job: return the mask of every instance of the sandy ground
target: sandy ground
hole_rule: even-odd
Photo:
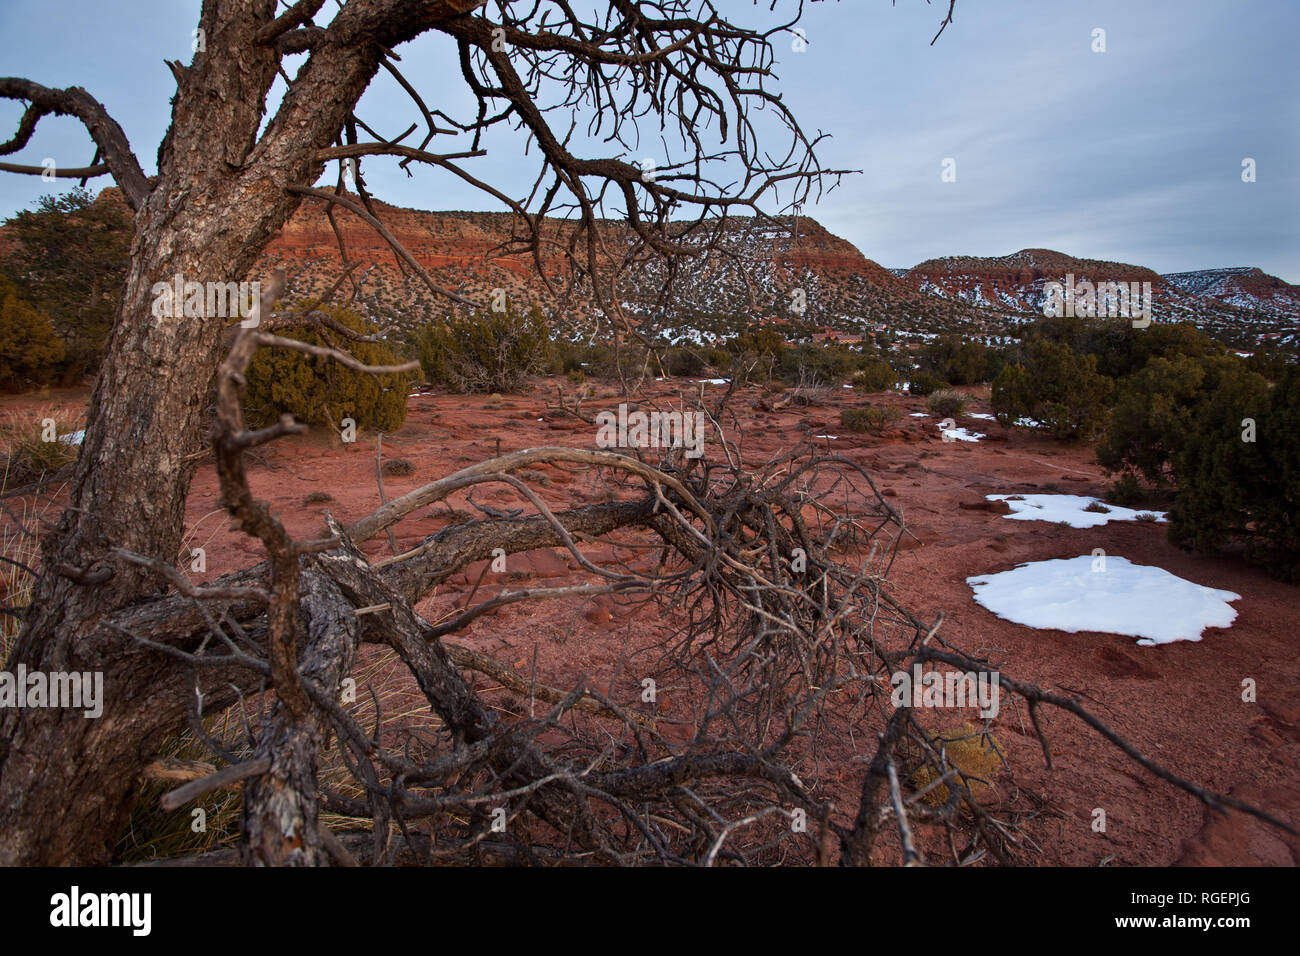
[[[834,389],[816,406],[755,415],[744,439],[747,460],[761,463],[810,434],[840,436],[819,442],[864,464],[919,540],[908,539],[891,572],[894,595],[924,620],[944,612],[947,641],[989,655],[1010,676],[1074,698],[1148,755],[1189,780],[1262,806],[1294,824],[1300,821],[1300,662],[1297,652],[1300,592],[1235,559],[1195,556],[1169,545],[1162,525],[1120,522],[1083,530],[1044,522],[1007,520],[983,495],[1040,492],[1101,495],[1107,481],[1091,452],[981,420],[960,418],[958,424],[987,435],[980,443],[941,442],[933,418],[908,418],[925,400],[897,394],[870,398],[900,406],[902,419],[883,435],[852,435],[839,426],[839,410],[865,400],[848,389]],[[1149,774],[1070,715],[1053,711],[1046,720],[1056,766],[1048,771],[1023,710],[1005,706],[993,725],[1010,761],[991,799],[1025,815],[1026,863],[1082,865],[1295,865],[1300,841],[1240,814],[1221,816]],[[1207,630],[1202,640],[1145,647],[1126,636],[1031,629],[999,619],[974,602],[966,577],[1011,569],[1021,562],[1088,554],[1096,547],[1136,563],[1159,566],[1192,582],[1239,593],[1233,626]],[[415,465],[413,475],[384,479],[390,498],[496,453],[540,445],[594,447],[596,429],[546,408],[556,383],[545,383],[528,395],[498,397],[425,394],[410,399],[407,424],[383,441],[384,459],[403,458]],[[536,665],[540,679],[559,686],[583,676],[604,690],[633,634],[655,625],[604,597],[580,606],[550,602],[505,608],[475,621],[458,639],[522,670]],[[348,445],[315,433],[259,450],[250,470],[253,491],[273,504],[295,537],[316,537],[325,508],[348,523],[378,507],[373,435]],[[261,545],[232,531],[219,506],[216,475],[209,461],[201,466],[188,503],[189,543],[207,550],[207,579],[261,560]],[[511,558],[508,574],[485,576],[478,598],[523,582],[548,586],[586,580],[570,555],[550,550]],[[445,506],[421,510],[394,529],[402,551],[475,509],[458,494]],[[587,478],[547,468],[540,492],[556,508],[602,499],[607,492]],[[859,754],[829,755],[820,783],[850,813],[863,769]],[[478,564],[452,579],[419,607],[434,620],[461,606],[483,567]],[[84,409],[85,391],[57,391],[45,396],[5,400],[4,409],[23,415],[50,404]],[[520,506],[513,490],[481,485],[474,500],[499,508]],[[592,411],[618,404],[612,389],[597,385]],[[1241,701],[1242,680],[1249,677],[1258,685],[1257,703]],[[753,389],[740,391],[733,407],[748,410],[759,394]],[[365,548],[373,556],[388,555],[390,545],[382,534]],[[615,687],[631,700],[636,682],[622,674]],[[1097,807],[1106,812],[1105,833],[1092,829]],[[680,383],[656,383],[651,394],[669,395]],[[989,411],[980,391],[967,411]]]

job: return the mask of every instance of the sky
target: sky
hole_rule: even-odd
[[[997,256],[1025,248],[1051,248],[1076,256],[1140,264],[1165,272],[1248,265],[1300,284],[1300,72],[1292,44],[1300,31],[1300,2],[1289,0],[958,0],[954,20],[931,46],[947,5],[943,0],[822,0],[804,5],[805,50],[790,37],[777,39],[776,86],[805,129],[829,134],[817,151],[825,167],[860,170],[803,211],[886,267],[904,267],[944,255]],[[189,60],[199,0],[60,0],[56,5],[0,0],[0,72],[55,87],[84,86],[121,123],[147,173],[155,172],[157,147],[167,127],[175,82],[163,60]],[[420,170],[411,178],[388,159],[366,160],[366,181],[377,198],[410,208],[501,210],[493,200],[442,171]],[[449,43],[437,36],[399,47],[403,69],[434,107],[460,116],[470,104]],[[26,149],[3,160],[39,166],[47,156],[66,167],[89,164],[94,145],[76,120],[46,117]],[[487,139],[488,156],[474,161],[470,171],[518,198],[529,189],[536,168],[518,135],[503,130]],[[357,111],[371,125],[392,136],[412,121],[412,107],[386,75],[369,88]],[[41,195],[72,186],[0,172],[0,218],[32,206]],[[767,0],[715,0],[721,13],[738,23],[768,23]],[[0,103],[0,141],[16,130],[22,105],[6,100]],[[584,141],[589,155],[613,155],[616,150]],[[1243,160],[1254,160],[1254,182],[1243,182]],[[794,2],[778,0],[778,12],[793,10]],[[652,158],[654,138],[640,144]]]

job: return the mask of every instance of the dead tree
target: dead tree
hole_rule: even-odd
[[[695,460],[668,449],[654,463],[636,455],[571,448],[529,448],[483,462],[415,489],[346,528],[328,517],[324,538],[297,543],[247,487],[244,452],[300,429],[290,418],[254,433],[245,430],[239,405],[244,370],[258,347],[294,348],[362,367],[344,352],[244,329],[221,370],[213,442],[225,506],[243,530],[263,541],[268,561],[198,588],[167,564],[122,551],[120,556],[169,582],[174,592],[153,605],[123,609],[102,625],[146,653],[162,654],[186,676],[192,732],[202,739],[204,713],[224,708],[238,695],[276,697],[236,741],[215,742],[209,771],[163,798],[171,806],[244,780],[242,861],[269,865],[490,862],[644,864],[872,863],[895,829],[903,862],[926,862],[925,853],[942,853],[955,865],[1023,858],[1017,822],[977,798],[969,771],[962,772],[906,708],[891,706],[891,675],[937,662],[979,672],[995,666],[944,645],[938,624],[926,626],[890,597],[887,578],[905,524],[859,464],[803,446],[758,467],[745,464],[742,433],[724,427],[726,397],[712,409],[690,404],[713,427],[712,455]],[[605,688],[555,685],[447,640],[484,614],[521,601],[587,599],[598,594],[653,607],[652,625],[626,641],[618,674]],[[501,590],[432,625],[413,611],[415,603],[454,572],[501,549],[513,553],[541,547],[567,548],[591,583]],[[390,647],[437,718],[419,731],[390,727],[376,704],[371,727],[339,702],[341,683],[366,643]],[[486,484],[509,486],[525,507],[450,526],[406,552],[373,563],[357,546],[430,504]],[[555,513],[521,476],[559,464],[603,472],[617,493],[610,502]],[[1187,783],[1148,760],[1078,705],[1001,675],[1002,686],[1023,703],[1051,761],[1038,719],[1041,706],[1070,710],[1156,774],[1215,806],[1268,815]],[[823,778],[824,754],[836,746],[869,761],[857,806],[835,807]],[[532,701],[513,717],[466,681],[472,671]],[[593,562],[578,543],[593,537],[654,560]],[[321,766],[329,758],[347,766],[346,788],[322,783]],[[639,695],[646,677],[671,691],[671,707]],[[350,821],[338,834],[321,821],[327,811]],[[947,793],[941,805],[920,803],[940,787]]]
[[[756,32],[681,0],[616,0],[592,23],[562,0],[527,5],[477,0],[349,0],[327,10],[325,0],[206,0],[199,23],[205,43],[190,65],[170,63],[178,87],[156,177],[146,177],[119,126],[87,91],[0,78],[0,95],[29,104],[2,156],[22,150],[45,115],[75,115],[95,140],[95,160],[63,175],[112,175],[135,214],[136,237],[122,301],[92,398],[85,437],[61,521],[44,539],[31,606],[8,664],[43,671],[103,671],[104,718],[54,708],[9,710],[0,716],[0,864],[106,862],[138,778],[165,736],[188,726],[222,767],[170,799],[241,781],[245,788],[243,859],[268,864],[447,859],[699,863],[796,859],[868,862],[892,813],[909,860],[919,857],[896,763],[899,746],[917,732],[907,712],[885,719],[882,674],[934,651],[935,633],[890,599],[884,582],[900,521],[858,465],[802,450],[753,473],[727,440],[712,462],[548,448],[520,451],[452,474],[392,501],[348,529],[331,522],[318,541],[295,541],[246,485],[243,455],[296,429],[291,420],[250,433],[238,413],[243,371],[256,348],[304,348],[267,328],[230,331],[222,321],[157,319],[151,288],[177,274],[200,281],[239,282],[305,196],[348,208],[379,230],[414,276],[448,298],[372,214],[359,160],[381,154],[443,170],[483,189],[517,215],[516,252],[555,241],[542,216],[572,215],[563,250],[613,322],[620,322],[619,277],[649,261],[695,254],[724,243],[734,211],[755,211],[780,186],[797,203],[822,181],[810,140],[770,87],[771,43],[793,24]],[[679,711],[655,715],[593,687],[548,687],[443,639],[501,603],[599,593],[661,603],[667,629],[638,651],[676,688]],[[168,564],[181,542],[185,499],[205,440],[211,441],[227,511],[266,548],[266,561],[196,589]],[[570,589],[505,591],[432,625],[411,609],[434,585],[499,548],[509,554],[542,547],[566,547],[593,581]],[[387,646],[408,669],[440,723],[437,735],[396,742],[342,709],[335,694],[361,645]],[[513,487],[532,511],[454,524],[409,553],[371,564],[357,546],[428,503],[488,481]],[[838,815],[817,789],[818,748],[848,715],[882,728],[855,818]],[[427,103],[399,71],[396,47],[430,31],[453,40],[477,114],[458,119]],[[539,176],[525,201],[478,180],[464,163],[480,153],[481,133],[496,125],[515,125],[535,144]],[[546,461],[602,472],[622,490],[611,500],[554,513],[514,472]],[[970,833],[967,853],[1005,854],[1006,832],[950,774],[941,751],[927,757],[955,796],[931,821]],[[391,139],[373,131],[353,109],[381,69],[405,88],[422,122]],[[623,158],[641,117],[667,123],[682,152],[651,177]],[[620,534],[663,555],[655,570],[592,564],[576,541]],[[202,718],[268,690],[275,700],[234,747],[207,736]],[[477,669],[547,705],[518,720],[502,720],[465,679]],[[555,115],[592,123],[614,154],[581,158]],[[607,201],[630,221],[637,240],[617,254],[603,248],[599,222]],[[337,747],[356,786],[350,794],[321,786],[318,760]],[[788,143],[758,146],[747,112],[757,105],[786,124]],[[360,834],[337,836],[319,823],[323,809],[357,821]],[[314,186],[329,162],[340,164],[337,189]],[[740,182],[722,190],[711,171],[740,168]],[[215,385],[218,417],[209,436],[201,426]],[[498,809],[511,820],[509,841],[487,822]],[[812,821],[810,841],[786,823],[799,812]],[[279,104],[266,103],[278,75],[290,84]],[[281,287],[271,286],[261,307],[268,317]],[[1021,687],[1033,705],[1062,703]],[[856,548],[862,559],[841,563],[837,548]],[[358,364],[339,349],[319,347],[334,360]],[[341,189],[350,162],[356,192]],[[721,434],[722,408],[706,409]]]
[[[151,287],[178,274],[197,281],[241,282],[270,239],[306,197],[329,163],[354,164],[356,196],[328,190],[326,198],[368,216],[361,158],[388,154],[474,183],[517,214],[519,246],[538,248],[541,217],[571,210],[578,223],[566,248],[577,273],[606,276],[595,284],[611,314],[617,314],[616,274],[597,268],[600,217],[608,202],[631,220],[639,240],[633,255],[674,256],[731,212],[756,210],[780,186],[796,202],[820,181],[812,144],[771,87],[772,42],[789,24],[758,31],[731,22],[704,3],[698,11],[683,0],[621,0],[589,23],[562,0],[528,6],[472,0],[350,0],[337,6],[324,1],[206,0],[198,24],[204,42],[190,64],[168,63],[178,84],[155,176],[146,176],[121,127],[91,94],[79,88],[55,89],[23,78],[0,78],[0,96],[28,104],[12,139],[0,145],[0,157],[27,147],[43,116],[76,116],[95,142],[95,159],[63,175],[113,177],[134,213],[136,238],[119,311],[93,393],[84,442],[62,520],[45,541],[31,610],[11,659],[36,670],[103,669],[108,689],[110,714],[92,727],[54,711],[7,712],[0,727],[0,860],[101,861],[126,808],[131,783],[161,735],[184,718],[186,691],[152,654],[145,660],[99,623],[150,596],[157,587],[147,570],[120,557],[117,550],[167,560],[180,544],[184,503],[204,439],[202,417],[227,341],[221,320],[157,320]],[[398,47],[425,33],[441,33],[455,43],[465,83],[478,101],[475,115],[454,118],[412,87],[400,72]],[[517,126],[535,147],[537,186],[521,201],[476,178],[466,162],[481,153],[481,133],[495,126]],[[353,111],[363,92],[382,70],[408,91],[418,123],[404,133],[380,135]],[[624,158],[645,117],[680,131],[678,159],[663,164],[655,180]],[[758,145],[747,112],[756,105],[786,122],[788,143]],[[587,158],[570,151],[570,126],[594,119],[609,152]],[[738,184],[723,191],[709,181],[714,167],[744,171]],[[280,103],[268,102],[273,83],[282,75],[290,84]],[[5,171],[39,173],[43,168],[5,163]],[[704,134],[723,138],[705,147]]]

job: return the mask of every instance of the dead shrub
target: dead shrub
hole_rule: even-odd
[[[381,467],[382,474],[387,477],[407,477],[413,475],[416,469],[411,461],[404,459],[391,459],[384,462]]]

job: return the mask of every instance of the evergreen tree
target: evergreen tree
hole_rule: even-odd
[[[1096,356],[1076,355],[1068,345],[1044,339],[1033,339],[1024,346],[1020,360],[1005,367],[994,381],[992,391],[992,407],[1000,423],[1010,426],[1022,418],[1034,419],[1051,435],[1060,439],[1090,441],[1100,432],[1106,423],[1112,384],[1110,379],[1098,373]]]
[[[1300,584],[1300,409],[1300,369],[1293,365],[1271,391],[1260,376],[1247,372],[1222,378],[1193,415],[1191,430],[1174,460],[1180,488],[1170,514],[1170,540],[1209,553],[1244,544],[1246,557],[1287,581]]]
[[[246,419],[256,427],[270,425],[286,412],[307,423],[339,427],[344,418],[352,418],[358,427],[392,431],[400,427],[406,416],[407,377],[394,375],[377,376],[349,369],[334,361],[289,349],[261,348],[249,366],[244,402]],[[279,332],[285,337],[318,345],[326,345],[350,352],[358,361],[371,365],[401,364],[402,359],[382,343],[352,341],[342,336],[329,336],[315,328]],[[359,315],[344,309],[326,309],[336,321],[358,333],[371,334],[374,330]]]
[[[21,296],[49,318],[64,346],[66,366],[64,377],[69,380],[96,369],[122,293],[134,227],[126,207],[111,193],[102,193],[97,201],[88,190],[76,188],[60,196],[44,196],[33,210],[25,210],[7,221],[4,228],[11,247],[0,262],[0,270],[17,286]]]
[[[64,357],[64,347],[53,331],[49,317],[21,299],[13,284],[0,277],[0,389],[15,390],[48,383]]]

